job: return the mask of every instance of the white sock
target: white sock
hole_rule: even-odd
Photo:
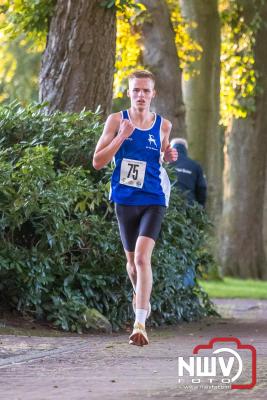
[[[136,323],[142,323],[140,324],[145,325],[146,318],[147,316],[147,312],[149,312],[145,309],[136,309],[135,322]]]

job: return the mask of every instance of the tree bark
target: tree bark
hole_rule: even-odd
[[[252,278],[267,279],[267,270],[263,239],[264,226],[263,222],[264,212],[264,197],[266,178],[266,169],[267,137],[266,133],[267,119],[267,78],[266,74],[267,66],[267,48],[265,42],[267,34],[267,28],[265,22],[267,18],[267,1],[260,10],[261,26],[256,35],[254,48],[255,68],[258,74],[257,89],[255,100],[255,112],[251,112],[246,119],[235,119],[228,135],[225,156],[225,163],[227,167],[224,178],[225,184],[223,215],[223,227],[221,249],[222,262],[225,274],[246,278]],[[242,1],[245,19],[253,17],[251,7],[255,3],[248,1]],[[254,13],[258,11],[254,9]]]
[[[194,39],[201,45],[203,51],[200,60],[195,62],[194,67],[199,73],[183,83],[183,91],[186,108],[186,124],[189,143],[189,148],[191,156],[200,162],[207,176],[208,190],[208,210],[214,222],[217,223],[221,214],[222,200],[222,143],[219,125],[220,81],[220,24],[217,0],[180,0],[182,15],[186,20],[193,21],[197,24],[195,28],[190,28],[190,35]]]
[[[142,33],[144,50],[143,51],[143,64],[155,74],[156,82],[156,89],[157,95],[152,105],[152,109],[158,112],[171,121],[173,126],[171,134],[172,137],[186,137],[185,120],[185,109],[182,97],[181,78],[181,71],[175,43],[175,35],[170,18],[168,7],[165,0],[152,1],[150,0],[141,0],[139,2],[145,5],[149,14],[142,25]]]
[[[40,101],[48,103],[48,112],[59,110],[73,112],[78,112],[85,108],[94,111],[100,104],[104,118],[110,111],[112,99],[112,91],[115,57],[116,35],[116,16],[114,7],[109,9],[100,6],[99,0],[58,0],[53,18],[52,18],[45,51],[43,56],[40,77]]]
[[[265,258],[267,261],[267,174],[266,172],[265,187],[264,205],[263,222],[263,235],[265,254]],[[266,171],[267,169],[267,158],[266,160]]]

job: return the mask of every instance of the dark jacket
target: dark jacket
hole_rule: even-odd
[[[206,182],[201,166],[195,161],[188,157],[186,147],[181,143],[174,145],[178,152],[178,160],[172,164],[176,172],[177,179],[176,184],[181,191],[186,192],[188,201],[191,203],[192,201],[196,201],[204,207],[206,202],[207,190],[207,186]]]

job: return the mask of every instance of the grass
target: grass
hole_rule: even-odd
[[[267,299],[267,281],[262,281],[249,279],[245,280],[235,278],[225,277],[224,276],[223,280],[213,281],[205,281],[201,280],[199,283],[208,294],[212,298],[239,298],[262,299]]]

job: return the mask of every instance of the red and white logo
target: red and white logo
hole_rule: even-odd
[[[238,338],[232,337],[225,337],[217,338],[217,337],[210,340],[208,344],[201,344],[196,346],[193,350],[193,356],[186,361],[184,357],[178,357],[178,383],[186,383],[190,382],[191,385],[205,385],[209,384],[216,385],[220,384],[231,389],[252,389],[256,384],[256,351],[255,347],[249,344],[242,344]]]

